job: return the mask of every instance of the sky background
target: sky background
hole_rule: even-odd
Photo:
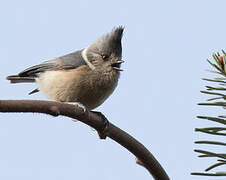
[[[144,144],[158,160],[167,172],[171,179],[196,180],[212,178],[190,176],[191,172],[203,170],[214,162],[213,159],[199,159],[192,149],[196,148],[216,151],[220,148],[201,145],[193,145],[195,140],[211,139],[211,136],[194,133],[194,128],[215,126],[209,122],[196,119],[196,115],[211,115],[223,113],[221,108],[210,108],[197,106],[197,102],[203,102],[208,97],[199,93],[207,83],[202,81],[202,77],[214,77],[205,71],[209,66],[206,61],[207,58],[211,59],[211,54],[225,48],[225,11],[226,1],[196,0],[183,1],[177,0],[166,1],[161,0],[131,1],[127,0],[123,1],[118,0],[110,1],[67,0],[61,1],[51,0],[27,1],[23,0],[17,1],[0,1],[0,99],[24,99],[47,100],[40,92],[28,97],[28,93],[35,88],[36,84],[22,84],[12,85],[4,79],[8,75],[15,74],[28,67],[49,59],[63,55],[86,47],[99,37],[120,25],[125,26],[124,36],[122,41],[123,49],[124,71],[121,75],[117,89],[97,110],[103,112],[110,121],[130,134]],[[78,179],[89,180],[104,179],[108,180],[123,179],[140,179],[147,180],[151,179],[149,173],[142,167],[135,164],[135,157],[125,149],[110,139],[100,140],[95,132],[89,127],[79,122],[74,122],[64,117],[53,117],[42,114],[0,114],[0,179],[9,180],[47,180]]]

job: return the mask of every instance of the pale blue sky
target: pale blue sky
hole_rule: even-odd
[[[204,88],[205,83],[199,80],[203,77],[209,76],[205,71],[208,67],[205,58],[211,58],[211,53],[225,48],[225,13],[226,1],[194,0],[185,1],[171,0],[121,1],[117,0],[111,1],[66,0],[62,1],[50,0],[28,1],[23,0],[13,1],[0,1],[0,78],[1,90],[0,99],[46,99],[41,93],[29,97],[27,93],[37,86],[30,84],[11,85],[4,79],[8,75],[17,73],[27,67],[58,56],[86,47],[100,36],[111,31],[113,27],[121,25],[125,26],[123,41],[123,59],[127,62],[122,65],[125,70],[122,74],[117,88],[113,94],[98,110],[103,112],[109,120],[141,141],[157,158],[172,179],[181,179],[185,180],[196,179],[209,179],[189,175],[191,171],[201,171],[214,161],[198,159],[193,151],[194,148],[204,148],[207,146],[195,146],[193,141],[210,138],[194,132],[195,127],[208,126],[209,124],[196,119],[196,115],[205,114],[207,108],[210,116],[217,110],[222,113],[222,109],[197,107],[196,103],[206,100],[206,96],[200,94],[199,91]],[[97,134],[88,127],[80,122],[76,123],[65,117],[53,117],[41,114],[0,114],[0,179],[9,180],[44,180],[81,179],[86,180],[104,179],[108,180],[123,179],[150,179],[149,173],[142,167],[135,164],[135,157],[110,139],[105,141],[99,140]]]

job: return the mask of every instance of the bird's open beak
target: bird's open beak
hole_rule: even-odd
[[[112,68],[118,71],[122,71],[124,70],[120,69],[120,65],[125,62],[123,60],[119,60],[115,62],[116,63],[111,64]]]

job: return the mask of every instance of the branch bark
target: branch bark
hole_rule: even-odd
[[[100,134],[105,127],[105,124],[102,118],[95,113],[93,113],[90,111],[85,111],[81,107],[74,105],[70,104],[51,101],[26,100],[25,100],[0,100],[0,112],[10,113],[22,112],[41,113],[48,114],[54,116],[58,116],[60,115],[76,119],[90,126],[96,130],[97,130]],[[143,145],[134,138],[124,131],[117,127],[111,123],[109,123],[106,132],[105,130],[105,135],[110,138],[117,142],[124,147],[129,151],[137,157],[137,163],[145,167],[156,180],[166,180],[170,179],[162,167],[150,152],[146,149],[144,145]]]

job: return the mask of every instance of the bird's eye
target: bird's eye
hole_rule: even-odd
[[[102,59],[106,61],[107,59],[108,61],[109,56],[105,54],[103,54],[102,57]]]

